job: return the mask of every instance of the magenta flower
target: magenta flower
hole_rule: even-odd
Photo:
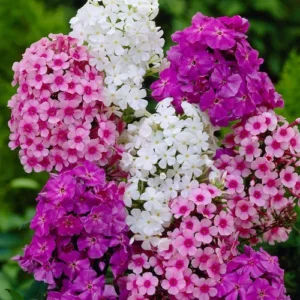
[[[67,253],[62,253],[58,256],[64,262],[63,266],[63,270],[64,274],[70,278],[70,280],[72,280],[83,271],[89,269],[90,265],[89,259],[81,255],[80,252],[74,251]]]
[[[182,101],[200,104],[200,110],[207,111],[213,124],[226,127],[230,121],[250,117],[257,107],[264,105],[270,108],[283,107],[283,100],[276,91],[267,74],[260,72],[260,66],[263,62],[257,51],[253,49],[247,41],[246,33],[249,27],[249,22],[239,16],[214,18],[197,13],[193,18],[191,26],[172,35],[172,39],[176,44],[168,52],[169,67],[160,72],[160,79],[151,85],[153,98],[159,101],[168,97],[172,97],[174,106],[178,112],[182,112],[181,105]],[[251,120],[249,126],[260,132],[275,125],[273,119],[266,116],[259,116],[259,120]]]
[[[49,293],[48,299],[91,299],[98,298],[115,299],[119,296],[113,286],[104,284],[108,271],[112,272],[115,287],[119,286],[119,280],[124,274],[128,268],[129,261],[132,253],[129,245],[128,230],[125,221],[126,212],[123,199],[124,189],[122,184],[118,185],[114,182],[106,182],[106,175],[104,170],[88,161],[83,164],[59,174],[52,175],[37,199],[38,203],[36,214],[31,223],[31,227],[35,232],[32,242],[24,250],[24,256],[15,258],[24,270],[34,274],[35,280],[47,282],[49,290],[55,289],[55,293]]]
[[[271,300],[276,299],[278,295],[278,291],[273,287],[270,285],[266,279],[259,278],[254,281],[253,285],[251,285],[247,292],[246,296],[250,299],[265,300]]]
[[[73,284],[73,291],[81,293],[79,295],[80,300],[81,299],[93,300],[93,295],[100,289],[101,291],[104,287],[104,276],[98,277],[96,272],[92,270],[86,270],[82,272],[81,272],[75,280]]]

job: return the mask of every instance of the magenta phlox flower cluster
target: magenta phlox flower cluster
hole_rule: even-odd
[[[29,226],[34,230],[34,235],[30,245],[25,246],[24,255],[16,258],[23,270],[34,274],[35,280],[48,283],[50,291],[47,299],[117,299],[118,288],[118,281],[127,269],[131,251],[129,244],[128,228],[125,222],[126,212],[123,200],[124,185],[106,181],[105,171],[87,160],[83,165],[78,166],[71,170],[63,172],[58,175],[52,175],[44,188],[37,198],[38,202],[36,213]],[[107,284],[106,279],[110,276],[114,278],[114,286]]]
[[[53,169],[60,171],[68,166],[72,166],[85,160],[97,162],[102,166],[106,164],[115,151],[120,121],[109,107],[105,107],[105,101],[101,95],[103,76],[94,68],[89,65],[90,56],[85,46],[78,46],[77,40],[68,36],[60,35],[50,35],[49,38],[44,38],[33,44],[26,51],[21,62],[15,63],[13,67],[14,73],[14,85],[18,84],[17,92],[8,103],[12,111],[9,126],[11,131],[9,147],[13,149],[20,147],[19,156],[26,172],[52,171]]]
[[[214,125],[227,126],[229,121],[236,120],[253,112],[258,105],[264,105],[270,108],[283,107],[282,97],[277,93],[267,74],[258,70],[263,61],[258,56],[258,52],[251,47],[247,40],[246,34],[249,27],[249,22],[239,16],[215,18],[205,16],[198,12],[192,19],[192,25],[182,31],[173,34],[172,39],[177,45],[172,47],[168,53],[169,67],[160,73],[160,79],[152,84],[152,96],[159,101],[167,97],[173,97],[175,106],[180,112],[182,100],[192,103],[199,103],[202,111],[207,111]]]
[[[226,263],[238,254],[237,248],[238,242],[235,232],[233,216],[223,208],[222,193],[215,185],[201,183],[197,188],[192,189],[188,198],[184,199],[180,196],[172,200],[170,205],[175,218],[168,230],[160,239],[157,246],[148,251],[142,251],[139,242],[135,242],[133,255],[129,267],[132,273],[127,276],[127,288],[130,292],[128,300],[145,299],[154,299],[158,295],[163,299],[211,299],[217,295],[217,283],[226,272]]]
[[[296,218],[294,207],[300,196],[300,179],[298,172],[300,153],[300,135],[298,127],[300,119],[290,124],[283,118],[265,107],[261,107],[249,118],[244,119],[232,127],[232,132],[226,136],[223,143],[226,151],[220,150],[217,155],[215,166],[225,173],[226,200],[232,215],[235,216],[235,226],[241,238],[250,239],[253,244],[264,241],[272,245],[276,242],[285,242]]]
[[[284,272],[280,267],[278,263],[278,258],[270,255],[262,249],[256,252],[252,248],[245,246],[244,253],[232,259],[227,265],[227,272],[224,274],[216,287],[218,291],[217,297],[214,299],[238,299],[269,300],[276,299],[287,300],[291,298],[285,295],[286,291],[284,284]]]

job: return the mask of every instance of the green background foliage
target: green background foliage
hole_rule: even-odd
[[[32,233],[29,229],[29,223],[34,213],[35,199],[37,194],[47,179],[47,174],[26,174],[21,167],[16,151],[10,151],[7,146],[9,133],[7,123],[10,113],[7,107],[7,102],[15,91],[10,84],[12,77],[11,67],[14,62],[20,60],[22,54],[31,43],[50,33],[68,33],[69,29],[68,21],[85,2],[84,0],[1,0],[0,7],[0,55],[1,59],[0,70],[0,206],[0,300],[19,299],[44,299],[45,286],[33,282],[32,277],[22,272],[17,264],[11,261],[11,257],[22,253],[22,247],[30,241]],[[239,14],[249,19],[251,23],[249,34],[249,39],[254,48],[258,49],[265,60],[263,70],[268,72],[286,101],[286,108],[280,112],[291,121],[300,115],[300,67],[300,57],[296,42],[300,34],[300,7],[297,0],[164,0],[160,0],[161,10],[156,22],[165,30],[166,51],[172,43],[170,37],[172,33],[189,25],[192,16],[198,11],[211,16],[218,16]],[[288,242],[267,248],[273,255],[278,255],[282,266],[286,271],[286,284],[292,299],[300,299],[300,290],[299,286],[300,278],[300,234],[295,228]],[[300,220],[295,226],[300,229]]]

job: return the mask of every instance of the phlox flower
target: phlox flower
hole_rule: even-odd
[[[189,255],[191,256],[195,254],[197,250],[197,246],[198,247],[202,244],[197,240],[196,240],[194,235],[191,231],[187,231],[182,234],[178,236],[173,243],[173,246],[177,249],[180,254],[184,256]]]
[[[218,231],[217,227],[213,226],[212,227],[212,222],[208,219],[204,219],[200,221],[200,227],[199,232],[196,233],[195,237],[196,241],[198,241],[207,244],[211,243],[214,236],[216,236]]]
[[[140,274],[141,273],[143,269],[149,269],[150,267],[150,265],[148,261],[148,257],[143,253],[139,255],[134,255],[133,254],[132,259],[128,267],[130,269],[136,274]]]
[[[156,287],[158,284],[158,278],[152,275],[152,273],[148,272],[147,272],[140,276],[138,277],[136,281],[137,287],[138,285],[138,290],[141,295],[146,295],[144,294],[150,295],[154,295],[155,293]]]
[[[214,217],[214,225],[218,228],[218,232],[222,235],[227,236],[233,233],[235,229],[234,226],[234,221],[233,217],[228,214],[227,215],[225,211],[221,211],[219,215],[216,215],[215,219]]]
[[[298,179],[298,174],[296,173],[294,168],[290,166],[288,166],[280,172],[280,178],[283,185],[289,188],[290,188],[294,187]]]
[[[232,175],[230,175],[226,177],[226,180],[225,185],[228,189],[227,188],[227,193],[232,194],[237,193],[241,193],[244,189],[243,181],[241,177],[236,176]]]
[[[31,45],[25,52],[21,61],[14,64],[14,85],[19,84],[17,92],[8,103],[11,110],[11,118],[9,126],[12,133],[10,147],[14,149],[20,146],[19,156],[26,172],[60,171],[69,166],[73,167],[75,163],[82,163],[85,159],[95,162],[103,166],[121,154],[122,150],[116,146],[118,135],[124,128],[115,108],[107,108],[108,102],[102,97],[103,83],[103,75],[93,67],[89,65],[90,54],[86,46],[79,46],[77,40],[69,36],[59,35],[51,35]],[[29,148],[32,144],[36,145],[24,153],[23,149]]]
[[[261,184],[257,184],[254,186],[249,188],[249,196],[250,201],[260,207],[265,205],[266,201],[269,197],[268,195],[264,193],[263,189],[263,185]]]
[[[251,139],[245,139],[241,141],[241,146],[239,149],[239,154],[243,156],[245,156],[246,161],[251,162],[255,159],[253,158],[259,157],[261,153],[261,151],[259,148],[259,144],[257,140]]]
[[[243,200],[242,200],[238,202],[235,210],[236,216],[243,220],[245,220],[250,216],[252,216],[256,214],[257,212],[255,208],[252,206],[254,206],[253,203]]]
[[[217,290],[214,286],[216,285],[215,280],[208,278],[210,279],[198,278],[200,279],[196,281],[196,286],[193,292],[194,297],[199,299],[208,300],[212,297],[216,296],[217,294]]]
[[[185,288],[186,284],[182,273],[178,272],[176,272],[176,270],[172,268],[171,268],[167,270],[165,277],[167,279],[164,279],[161,283],[162,288],[168,291],[169,294],[174,295],[178,294],[178,292],[183,290]]]
[[[188,199],[185,199],[181,197],[178,197],[172,202],[171,207],[171,211],[174,215],[175,218],[186,217],[190,215],[191,211],[193,211],[195,206],[194,206],[193,202]]]

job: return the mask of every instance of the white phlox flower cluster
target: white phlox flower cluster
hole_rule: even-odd
[[[214,170],[212,158],[217,147],[214,135],[215,129],[211,124],[206,114],[201,112],[197,107],[186,102],[182,102],[183,114],[177,115],[174,108],[171,104],[172,98],[167,98],[159,103],[155,114],[143,118],[133,124],[129,124],[127,129],[121,138],[126,150],[123,155],[121,163],[122,168],[130,174],[128,186],[125,193],[125,203],[128,208],[129,213],[126,221],[134,235],[134,239],[143,241],[142,246],[146,250],[151,248],[151,244],[156,247],[165,228],[169,226],[172,219],[172,214],[168,202],[180,195],[184,198],[188,198],[191,190],[198,187],[199,182],[213,180],[218,174]]]
[[[163,58],[163,50],[164,40],[161,38],[163,33],[153,20],[158,13],[158,0],[107,0],[93,1],[89,0],[82,8],[78,10],[77,15],[70,20],[72,31],[70,35],[89,47],[91,55],[90,64],[95,67],[100,71],[105,73],[105,96],[107,107],[112,103],[124,110],[129,106],[135,111],[143,110],[147,107],[146,94],[146,90],[142,88],[142,84],[147,73],[156,72],[160,68],[160,64]]]

